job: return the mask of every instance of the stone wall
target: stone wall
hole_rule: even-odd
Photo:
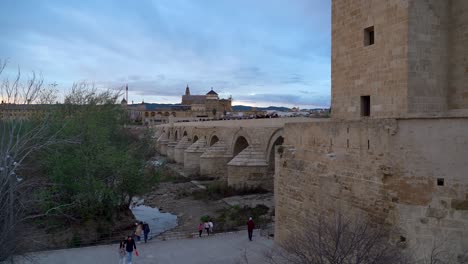
[[[449,109],[468,109],[468,1],[464,0],[451,0],[450,12],[451,22],[449,26],[450,31],[449,50],[450,57],[449,64]]]
[[[409,78],[408,85],[408,113],[434,112],[442,112],[447,110],[448,70],[448,48],[449,10],[450,1],[430,0],[411,0],[409,3],[408,38],[408,74]]]
[[[370,96],[371,117],[380,118],[393,118],[441,113],[454,109],[468,109],[468,0],[420,0],[398,1],[376,0],[372,1],[362,0],[332,0],[332,117],[350,120],[361,118],[361,96]],[[374,27],[375,44],[366,46],[365,41],[365,28]]]
[[[366,0],[332,0],[332,114],[334,118],[353,119],[360,119],[361,101],[361,96],[370,96],[372,117],[395,117],[407,112],[408,61],[408,1]],[[365,44],[365,29],[374,26],[375,38],[375,44],[367,46]]]
[[[271,119],[240,120],[196,122],[176,123],[154,126],[157,149],[161,153],[167,156],[168,161],[173,161],[184,164],[184,172],[188,175],[197,175],[222,179],[232,186],[260,186],[266,189],[273,190],[274,156],[270,155],[276,144],[281,144],[284,124],[293,122],[297,123],[324,122],[326,119],[296,118],[273,118]],[[237,139],[244,137],[249,147],[246,152],[241,151],[244,146],[238,142],[238,152],[235,153]],[[228,170],[228,166],[233,167]]]
[[[282,149],[282,158],[278,161],[280,165],[275,182],[276,225],[275,240],[285,241],[292,230],[303,230],[307,218],[315,214],[340,205],[344,205],[366,213],[398,228],[398,235],[406,238],[409,247],[419,256],[429,249],[436,238],[449,241],[445,245],[458,252],[468,247],[468,179],[466,175],[468,168],[468,118],[448,119],[390,119],[340,122],[336,121],[311,124],[286,124],[284,131],[286,141]],[[437,183],[443,179],[443,187]]]

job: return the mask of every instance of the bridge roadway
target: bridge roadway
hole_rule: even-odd
[[[275,171],[275,148],[283,143],[283,127],[287,123],[319,122],[325,119],[299,118],[274,118],[268,119],[232,120],[174,123],[154,126],[156,145],[156,149],[161,155],[166,156],[169,162],[176,162],[184,165],[184,171],[187,176],[200,176],[218,178],[227,182],[229,186],[238,187],[253,187],[260,186],[265,189],[273,190],[273,178]]]
[[[252,242],[248,241],[247,231],[237,233],[223,234],[207,237],[188,239],[161,241],[160,240],[152,241],[146,244],[137,244],[137,248],[141,256],[133,256],[133,264],[212,264],[217,264],[222,263],[226,264],[243,263],[239,262],[243,257],[245,251],[250,263],[267,263],[263,256],[273,247],[273,240],[267,238],[259,235],[258,232],[254,232],[254,238]],[[119,263],[118,258],[118,244],[70,249],[47,251],[33,254],[30,256],[33,263],[42,264],[114,264]],[[18,263],[26,264],[27,263],[32,263],[21,259]]]

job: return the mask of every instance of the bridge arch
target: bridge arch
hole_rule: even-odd
[[[185,131],[184,129],[183,136],[188,136],[186,129]]]
[[[250,146],[252,141],[246,131],[241,128],[234,135],[232,139],[232,145],[231,143],[230,154],[231,152],[233,158],[238,155],[241,151]]]
[[[274,155],[275,146],[280,145],[282,145],[284,141],[283,130],[282,128],[279,128],[272,134],[268,142],[268,143],[267,147],[265,151],[266,155],[266,159],[269,164],[272,162],[270,162],[271,160],[274,165]]]
[[[239,153],[250,145],[247,140],[244,136],[240,136],[236,138],[236,139],[233,143],[233,157],[237,156]]]
[[[216,135],[212,135],[210,140],[209,141],[209,145],[210,147],[219,141],[219,139]]]

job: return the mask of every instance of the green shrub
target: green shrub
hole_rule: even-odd
[[[229,208],[225,208],[218,211],[221,214],[215,219],[216,225],[216,230],[227,231],[237,230],[237,228],[241,226],[245,226],[249,218],[252,217],[257,227],[259,227],[272,221],[268,215],[269,209],[266,205],[258,205],[254,208],[247,206],[241,207],[237,205]]]

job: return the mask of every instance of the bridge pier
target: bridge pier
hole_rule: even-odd
[[[187,176],[195,176],[200,175],[200,156],[206,151],[207,147],[206,138],[202,137],[185,150],[184,155],[184,171]]]
[[[191,139],[186,136],[184,136],[178,143],[175,147],[174,150],[174,159],[176,163],[183,164],[184,162],[184,154],[186,149],[192,145],[192,143]]]
[[[154,142],[156,151],[159,153],[159,144],[157,140],[158,140],[162,133],[162,130],[158,129],[159,130],[156,130],[152,138],[156,140],[152,141]]]
[[[228,171],[228,185],[237,188],[242,188],[246,187],[250,188],[261,187],[267,190],[273,191],[273,180],[268,173],[268,165],[265,159],[263,152],[252,146],[248,146],[229,162],[227,167]]]
[[[175,162],[175,146],[179,143],[176,141],[169,141],[167,147],[167,161],[170,162]]]
[[[227,154],[228,147],[224,141],[218,141],[206,150],[200,157],[200,172],[201,176],[216,178],[223,180],[227,182],[227,163],[232,159],[232,155]]]
[[[157,141],[158,142],[158,146],[159,152],[161,155],[166,156],[167,154],[168,136],[165,132],[163,132]]]

